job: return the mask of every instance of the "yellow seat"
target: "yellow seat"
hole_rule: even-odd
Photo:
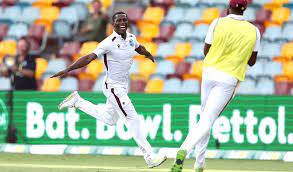
[[[87,42],[84,42],[82,45],[80,50],[78,54],[74,55],[74,59],[72,60],[76,60],[81,57],[91,53],[98,45],[99,43],[95,41],[91,41]]]
[[[204,10],[202,14],[202,18],[203,22],[209,23],[209,25],[212,21],[220,16],[220,12],[218,8],[208,8]]]
[[[293,77],[293,62],[291,61],[283,63],[283,74],[291,77],[292,79]]]
[[[158,25],[159,24],[160,24],[164,17],[164,12],[163,8],[157,7],[148,7],[144,13],[143,17],[143,21],[150,22]]]
[[[59,91],[61,83],[61,80],[58,78],[49,78],[45,79],[43,84],[41,88],[42,91],[52,92]]]
[[[101,2],[104,9],[105,11],[107,9],[112,5],[113,1],[114,0],[100,0],[100,2]]]
[[[94,41],[91,41],[83,43],[81,48],[79,54],[83,56],[88,54],[90,53],[97,47],[99,43]]]
[[[58,19],[60,11],[58,7],[53,6],[50,6],[46,7],[40,8],[40,19],[42,19],[47,20],[52,22],[57,19]]]
[[[272,0],[272,4],[281,4],[282,5],[290,2],[290,0]]]
[[[52,25],[53,21],[51,21],[44,19],[36,19],[34,22],[34,24],[38,25],[42,25],[46,27],[45,28],[46,32],[51,33],[52,31]]]
[[[102,73],[104,69],[104,63],[100,60],[96,60],[92,61],[88,66],[87,64],[86,70],[85,72],[92,76],[95,81],[101,72]]]
[[[50,6],[54,3],[59,1],[57,0],[39,0],[34,2],[33,2],[32,6],[42,8],[48,6]]]
[[[42,77],[42,75],[46,70],[48,63],[46,59],[42,58],[36,58],[36,74],[35,72],[36,79],[41,79]]]
[[[159,25],[155,24],[149,24],[145,23],[144,27],[140,28],[142,29],[141,32],[141,37],[150,41],[154,38],[158,36],[160,28],[159,29]]]
[[[191,52],[192,48],[192,44],[190,43],[179,43],[177,44],[176,45],[174,55],[183,59],[184,58],[187,56],[189,56]]]
[[[144,76],[148,77],[155,72],[156,68],[156,63],[154,63],[150,60],[148,59],[146,59],[144,60],[140,62],[139,61],[138,70],[139,72],[138,73],[142,75],[146,75]]]
[[[145,93],[162,93],[164,85],[164,81],[159,79],[155,79],[153,80],[149,80],[147,84],[145,89]]]
[[[146,49],[154,56],[157,54],[158,46],[156,43],[152,42],[147,42],[142,45],[145,46]]]
[[[8,40],[0,42],[0,56],[10,55],[12,56],[16,55],[16,47],[17,45],[16,41],[12,40]]]
[[[279,24],[283,24],[285,22],[289,20],[290,14],[290,9],[288,8],[282,7],[280,8],[274,9],[272,12],[272,16],[271,18],[272,22]]]
[[[202,77],[203,65],[203,61],[197,61],[193,63],[191,69],[190,73],[193,75],[195,75],[197,77],[201,78]]]
[[[292,52],[293,48],[293,43],[288,43],[284,44],[281,51],[281,55],[282,57],[290,60],[291,59],[293,59],[293,50]]]

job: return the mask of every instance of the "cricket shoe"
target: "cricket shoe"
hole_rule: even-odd
[[[171,172],[181,172],[183,168],[183,164],[186,156],[187,154],[188,153],[184,150],[179,150],[177,153],[175,161],[171,169]]]
[[[145,159],[146,162],[149,168],[152,168],[160,166],[160,165],[166,161],[167,157],[162,155],[156,154],[154,155],[152,155],[146,158]]]
[[[80,97],[77,91],[75,91],[68,96],[59,104],[58,109],[61,110],[68,107],[69,108],[73,108]]]

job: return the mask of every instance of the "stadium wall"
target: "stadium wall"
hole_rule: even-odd
[[[44,92],[14,92],[14,96],[13,101],[14,111],[13,115],[14,119],[13,123],[19,133],[17,143],[34,144],[59,144],[117,146],[136,146],[122,121],[118,121],[117,126],[108,126],[81,112],[74,109],[59,111],[57,106],[61,100],[69,94],[61,92],[52,93]],[[237,96],[226,109],[213,127],[211,134],[210,148],[246,150],[266,150],[287,151],[292,150],[293,138],[293,96]],[[152,145],[159,147],[178,147],[182,142],[188,133],[190,126],[195,124],[199,120],[200,108],[200,95],[182,94],[130,94],[130,97],[143,121],[147,136]],[[81,93],[81,96],[103,108],[105,102],[105,98],[103,94]]]
[[[72,150],[76,147],[80,149],[89,153],[94,149],[102,152],[110,146],[115,149],[105,154],[116,154],[118,150],[122,154],[135,154],[140,151],[136,149],[136,145],[122,122],[119,120],[116,126],[108,126],[81,112],[74,109],[59,111],[56,107],[62,99],[70,93],[61,92],[14,92],[13,103],[13,123],[17,130],[17,144],[22,145],[36,146],[65,145],[67,151]],[[214,125],[211,134],[211,140],[209,144],[210,156],[220,156],[219,151],[229,152],[230,156],[240,157],[237,154],[244,154],[241,156],[255,156],[257,152],[269,151],[278,152],[278,154],[273,153],[269,156],[280,157],[284,157],[287,152],[293,152],[293,96],[236,96]],[[179,147],[189,131],[190,126],[195,124],[199,119],[200,109],[200,96],[189,94],[147,94],[131,93],[129,95],[137,110],[143,122],[146,133],[150,142],[154,147],[172,149]],[[5,142],[5,135],[8,123],[7,100],[7,93],[1,91],[0,96],[1,111],[0,112],[0,129],[1,143]],[[103,94],[99,93],[82,92],[81,96],[90,101],[97,104],[102,108],[104,107],[105,98]],[[253,155],[248,154],[251,150],[255,151]],[[22,151],[29,150],[29,149],[23,147]],[[231,150],[239,152],[231,154]],[[8,146],[3,145],[2,150]],[[88,149],[83,149],[84,145]]]

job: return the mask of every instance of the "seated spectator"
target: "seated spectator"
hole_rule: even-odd
[[[18,90],[36,90],[37,86],[35,76],[36,64],[35,60],[29,53],[30,48],[30,44],[28,40],[24,38],[22,38],[18,41],[17,46],[17,55],[14,57],[8,56],[4,57],[4,62],[1,67],[1,75],[6,76],[11,78],[12,82],[13,89]]]
[[[98,0],[94,0],[92,3],[93,9],[93,13],[89,15],[84,23],[81,28],[79,33],[77,37],[77,41],[83,42],[88,41],[96,41],[100,42],[106,37],[106,33],[108,21],[108,16],[100,10],[102,5],[100,1]]]

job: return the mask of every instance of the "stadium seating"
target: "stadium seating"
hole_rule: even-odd
[[[199,80],[193,79],[186,79],[188,80],[184,80],[182,83],[182,85],[179,92],[182,93],[191,93],[195,94],[199,93],[200,89],[200,84]]]
[[[1,82],[0,86],[0,90],[10,90],[11,88],[11,83],[9,78],[4,77],[0,77],[0,84]]]
[[[59,91],[61,83],[61,80],[58,78],[49,78],[45,79],[43,84],[41,88],[42,91],[50,92]]]
[[[164,86],[164,81],[160,79],[153,79],[155,80],[150,80],[148,81],[145,89],[145,93],[162,93]]]
[[[166,93],[178,93],[181,87],[181,82],[180,80],[176,78],[171,78],[173,79],[166,80],[164,84],[163,92]]]
[[[65,78],[61,80],[60,91],[74,91],[78,90],[78,80],[76,78],[72,77],[68,77],[66,78]]]

